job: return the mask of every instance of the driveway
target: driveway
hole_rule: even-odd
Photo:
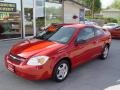
[[[111,47],[109,56],[107,60],[103,61],[96,59],[90,62],[80,66],[74,70],[72,72],[69,76],[64,82],[60,83],[56,83],[50,80],[38,81],[32,81],[26,80],[17,76],[14,74],[10,72],[5,68],[4,63],[4,56],[7,52],[11,46],[12,45],[16,42],[20,41],[18,40],[13,40],[9,41],[0,41],[0,78],[0,90],[116,90],[120,90],[120,86],[119,86],[120,82],[120,40],[113,40]],[[112,86],[116,87],[117,85],[117,89],[110,89],[111,87]],[[119,87],[119,89],[118,88]]]

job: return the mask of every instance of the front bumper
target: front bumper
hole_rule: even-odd
[[[5,58],[5,64],[8,70],[14,73],[19,76],[29,80],[42,80],[46,79],[51,78],[52,74],[52,69],[51,69],[49,64],[42,66],[34,66],[24,65],[21,63],[22,64],[17,64],[10,61],[7,55]]]
[[[112,34],[112,38],[115,38],[120,39],[120,34]]]

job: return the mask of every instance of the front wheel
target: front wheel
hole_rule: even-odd
[[[101,59],[103,60],[107,59],[109,51],[109,45],[106,45],[103,50],[102,54],[101,55]]]
[[[70,70],[70,66],[68,61],[67,60],[63,60],[61,61],[56,65],[54,70],[53,73],[53,80],[57,82],[61,82],[65,80],[68,75]]]

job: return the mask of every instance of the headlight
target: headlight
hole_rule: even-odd
[[[37,66],[38,65],[42,65],[46,63],[49,59],[49,57],[47,56],[36,56],[38,57],[34,57],[30,58],[28,62],[27,61],[27,65]]]

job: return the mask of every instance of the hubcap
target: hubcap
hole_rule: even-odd
[[[68,73],[68,65],[65,63],[61,64],[58,68],[57,73],[57,78],[60,80],[64,79],[67,75]]]
[[[103,54],[104,58],[106,58],[108,54],[109,50],[108,47],[105,47]]]

